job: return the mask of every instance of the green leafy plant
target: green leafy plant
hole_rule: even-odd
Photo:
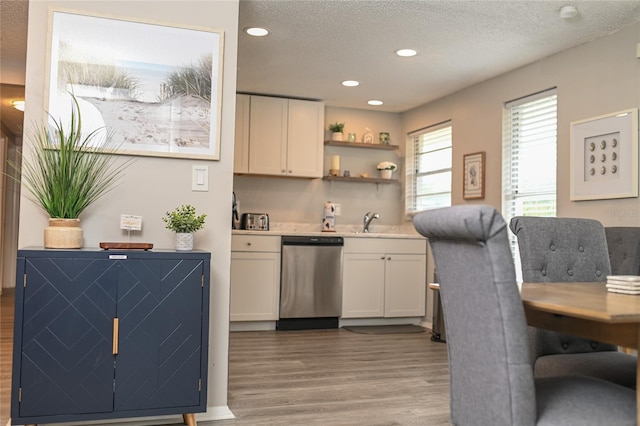
[[[337,122],[333,124],[331,124],[329,125],[329,129],[331,132],[338,133],[342,133],[344,128],[345,123],[344,122],[342,123]]]
[[[51,218],[59,218],[76,219],[87,207],[114,188],[132,160],[116,163],[114,154],[118,152],[118,148],[111,145],[112,134],[103,128],[97,129],[85,135],[82,134],[82,122],[78,100],[72,95],[72,101],[70,119],[68,123],[63,123],[49,114],[52,124],[38,129],[30,140],[32,147],[30,156],[21,155],[21,163],[9,163],[20,174],[23,184],[30,193],[33,201],[47,212]],[[96,150],[96,145],[100,145],[100,150]]]
[[[166,228],[177,233],[192,233],[204,227],[206,216],[206,214],[198,215],[197,216],[195,207],[187,204],[179,207],[170,212],[166,212],[165,216],[161,219],[166,223]]]

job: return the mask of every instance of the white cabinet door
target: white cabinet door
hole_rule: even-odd
[[[258,96],[251,96],[250,130],[249,139],[249,172],[253,174],[274,175],[286,176],[287,147],[288,99]]]
[[[269,321],[278,319],[280,264],[280,253],[258,252],[231,252],[231,259],[230,321]]]
[[[236,118],[235,129],[234,152],[234,173],[249,173],[249,157],[250,105],[250,95],[237,94],[236,99]]]
[[[342,318],[355,318],[384,317],[385,293],[384,273],[385,263],[384,254],[352,254],[344,253],[343,258],[343,301]]]
[[[385,263],[385,317],[420,317],[425,315],[426,275],[426,255],[388,254]]]
[[[323,176],[323,136],[324,114],[324,104],[319,102],[298,100],[289,100],[288,114],[287,151],[287,176],[319,178]]]

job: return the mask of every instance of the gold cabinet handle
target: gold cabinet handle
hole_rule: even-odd
[[[119,327],[119,318],[115,317],[114,319],[113,317],[113,344],[112,351],[113,355],[117,355],[118,353],[118,347]]]

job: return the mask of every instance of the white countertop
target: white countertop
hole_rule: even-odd
[[[425,239],[413,229],[404,229],[400,227],[383,226],[383,225],[372,226],[373,229],[368,233],[359,232],[361,225],[348,225],[338,226],[336,232],[322,232],[318,230],[319,225],[305,224],[272,224],[269,231],[249,230],[233,230],[232,235],[255,235],[288,236],[298,236],[302,235],[315,236],[334,236],[364,238],[381,238],[414,239]]]

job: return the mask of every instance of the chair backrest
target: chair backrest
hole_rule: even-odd
[[[609,253],[612,275],[640,275],[640,227],[606,227],[605,231]]]
[[[510,229],[517,236],[521,262],[523,281],[538,283],[561,282],[604,282],[611,271],[604,227],[600,222],[591,219],[521,216],[517,216],[510,220]],[[617,350],[616,346],[583,339],[546,330],[530,328],[528,332],[532,362],[541,356],[553,354],[610,351]]]
[[[446,326],[451,385],[451,421],[457,425],[534,425],[536,418],[536,409],[533,373],[529,358],[524,311],[516,281],[514,267],[509,246],[506,224],[501,216],[492,206],[465,205],[423,212],[415,216],[414,225],[417,231],[429,239],[439,277],[440,291]]]
[[[606,282],[606,276],[611,274],[611,270],[604,228],[600,222],[591,219],[521,216],[511,218],[510,229],[517,237],[522,267],[523,281],[540,283],[551,282]]]

